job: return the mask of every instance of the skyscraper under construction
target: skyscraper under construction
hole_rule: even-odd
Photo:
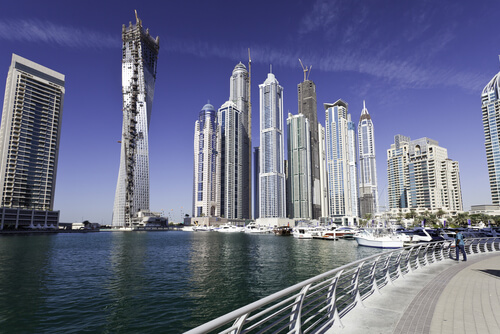
[[[312,216],[309,218],[318,219],[321,217],[320,190],[320,173],[319,150],[318,122],[317,119],[317,108],[316,87],[314,82],[308,79],[306,72],[311,70],[306,67],[304,70],[304,81],[298,85],[298,113],[303,115],[309,120],[310,134],[310,150],[311,154],[310,158],[311,172],[311,182]]]
[[[130,22],[128,27],[122,26],[122,83],[123,105],[123,118],[120,166],[114,204],[112,223],[113,227],[127,227],[131,225],[132,219],[138,211],[149,210],[149,166],[148,133],[154,94],[159,46],[159,37],[153,38],[149,33],[149,29],[144,29],[136,12],[136,24]]]

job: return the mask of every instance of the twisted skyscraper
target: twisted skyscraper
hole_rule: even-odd
[[[112,223],[113,227],[126,227],[131,226],[132,219],[137,212],[143,210],[149,210],[149,167],[148,134],[156,77],[157,59],[159,48],[159,38],[154,39],[149,33],[149,29],[143,29],[141,20],[136,15],[136,24],[129,23],[128,28],[123,25],[122,32],[123,47],[122,52],[122,83],[123,105],[123,118],[120,166],[114,204]]]

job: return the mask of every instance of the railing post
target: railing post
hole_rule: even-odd
[[[425,267],[427,264],[428,266],[427,253],[429,245],[428,244],[426,245],[421,245],[419,249],[419,252],[417,256],[417,262],[421,262],[419,260],[420,256],[420,252],[422,249],[423,248],[424,250],[422,258],[423,258],[423,263],[419,263],[423,266],[421,267]]]
[[[327,309],[328,317],[332,323],[338,322],[339,326],[344,329],[344,326],[341,321],[340,317],[336,304],[336,290],[337,284],[341,275],[344,271],[342,269],[332,280],[332,282],[328,290],[327,296],[327,300],[329,300]]]
[[[372,283],[372,289],[377,291],[380,295],[381,294],[379,289],[375,275],[376,271],[376,267],[381,257],[380,255],[373,263],[370,269],[370,280]],[[384,264],[383,269],[384,269],[387,263],[387,259]],[[363,303],[362,305],[364,306]]]
[[[355,297],[355,301],[360,303],[363,307],[365,307],[362,301],[359,291],[359,274],[361,269],[365,262],[362,262],[357,268],[355,275],[354,282],[354,292],[356,296]],[[379,256],[375,262],[380,258]]]
[[[396,270],[396,279],[400,277],[404,277],[400,266],[403,252],[403,250],[401,250],[401,251],[398,255],[395,262]],[[393,285],[395,285],[394,284],[389,274],[389,279]]]
[[[229,333],[231,334],[237,334],[241,333],[242,330],[246,320],[248,316],[248,313],[236,319],[232,327],[234,327],[236,328]]]
[[[308,291],[311,285],[310,283],[302,288],[298,296],[296,297],[295,304],[292,309],[290,319],[290,324],[289,328],[290,332],[301,333],[301,314],[302,310],[303,302]]]

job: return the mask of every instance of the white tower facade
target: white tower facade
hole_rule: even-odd
[[[354,215],[353,208],[352,189],[351,184],[356,181],[351,180],[349,157],[349,153],[351,145],[349,139],[348,112],[347,114],[348,107],[347,103],[341,100],[339,100],[332,104],[324,104],[326,111],[326,118],[325,122],[326,134],[326,159],[328,179],[328,186],[329,216],[343,224],[352,224]]]
[[[0,183],[1,207],[42,210],[44,211],[53,210],[57,169],[59,144],[65,89],[65,76],[59,73],[17,55],[13,54],[7,78],[0,132]]]
[[[112,227],[124,227],[131,226],[132,218],[140,211],[149,210],[149,168],[148,133],[154,94],[159,46],[159,38],[154,39],[149,33],[148,29],[143,29],[141,20],[136,15],[136,25],[130,23],[128,27],[123,26],[122,31],[123,50],[122,55],[122,83],[123,105],[123,118],[120,165],[115,197],[112,223]]]
[[[367,214],[374,214],[378,212],[378,188],[377,183],[376,160],[375,148],[374,129],[373,123],[364,101],[363,103],[363,107],[359,121],[358,126],[359,168],[359,187],[360,217],[363,217]]]
[[[291,218],[313,219],[312,208],[312,194],[311,158],[310,131],[309,120],[303,114],[293,115],[289,113],[287,120],[288,168],[288,183],[289,187],[287,191],[290,201],[290,210],[292,211],[287,214]]]
[[[347,113],[347,124],[348,146],[348,152],[349,176],[348,178],[350,198],[351,204],[350,203],[352,217],[359,217],[358,192],[357,162],[357,153],[355,126],[351,119],[351,115]]]
[[[404,136],[396,135],[395,142],[387,152],[388,159],[389,201],[390,209],[398,209],[407,208],[437,210],[441,209],[451,212],[463,211],[458,162],[448,158],[447,150],[439,146],[437,141],[425,137],[414,140]]]
[[[273,73],[269,73],[267,78],[263,84],[259,85],[260,95],[260,140],[259,171],[259,192],[260,204],[259,218],[286,218],[286,206],[285,183],[284,160],[283,121],[283,90]]]
[[[485,138],[485,145],[489,178],[492,203],[498,205],[500,204],[500,72],[496,74],[484,88],[481,95],[482,109],[482,116]]]
[[[212,104],[206,104],[200,112],[199,117],[195,124],[194,147],[194,180],[193,203],[193,217],[216,217],[220,215],[220,153],[219,127],[217,121],[217,114]]]

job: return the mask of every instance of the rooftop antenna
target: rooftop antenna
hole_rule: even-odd
[[[312,64],[308,69],[307,65],[305,68],[304,66],[300,58],[299,57],[299,61],[303,70],[304,74],[304,81],[309,80],[308,78],[309,78],[310,70],[311,72]],[[309,73],[307,73],[308,71]]]
[[[133,10],[135,11],[136,22],[138,23],[139,21],[138,17],[137,10]]]
[[[272,73],[272,64],[270,64],[270,73]]]

